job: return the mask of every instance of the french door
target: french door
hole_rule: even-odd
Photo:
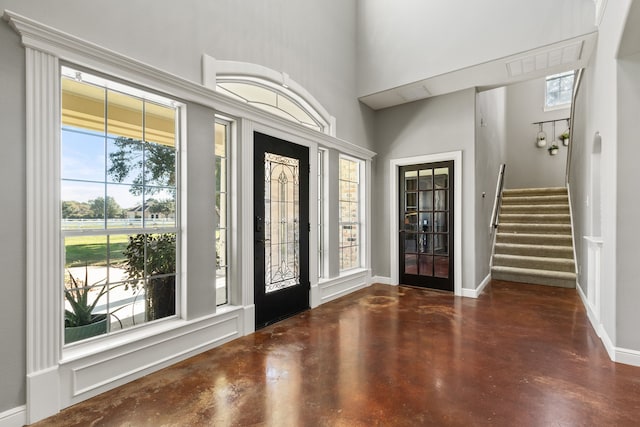
[[[309,148],[260,133],[254,132],[254,296],[256,315],[256,329],[305,310],[309,308],[309,188]]]
[[[453,263],[453,214],[454,210],[453,161],[405,166],[399,168],[399,219],[399,274],[400,284],[404,284],[450,291],[454,290]]]

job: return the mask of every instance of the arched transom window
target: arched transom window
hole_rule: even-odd
[[[216,90],[224,94],[284,118],[314,129],[323,132],[327,132],[328,124],[303,100],[290,91],[286,91],[287,88],[279,88],[270,82],[253,78],[243,77],[235,77],[233,78],[218,78]]]
[[[288,120],[329,135],[335,136],[335,120],[312,95],[285,73],[280,72],[255,64],[232,61],[223,61],[204,55],[205,68],[204,73],[204,85],[214,88],[218,92]]]

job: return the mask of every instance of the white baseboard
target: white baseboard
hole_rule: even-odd
[[[372,279],[372,283],[379,283],[389,285],[391,285],[391,279],[390,277],[378,276],[373,276]]]
[[[472,289],[462,288],[462,296],[465,297],[474,298],[478,298],[484,290],[484,289],[491,280],[491,273],[489,273],[476,288],[477,289]]]
[[[576,281],[576,288],[587,313],[587,316],[593,328],[597,335],[601,338],[601,332],[602,326],[596,314],[583,291],[578,281]]]
[[[640,351],[618,347],[616,347],[603,326],[600,322],[590,304],[579,283],[576,283],[576,287],[587,312],[588,318],[594,330],[601,340],[611,360],[618,363],[621,363],[640,367]]]
[[[615,361],[619,363],[640,367],[640,351],[639,351],[617,347],[615,349]]]
[[[609,356],[612,361],[616,362],[616,356],[617,350],[607,332],[601,324],[600,325],[599,330],[596,331],[601,339],[606,350]]]
[[[321,298],[321,304],[325,303],[364,288],[370,285],[370,270],[361,270],[319,283]]]
[[[0,427],[21,427],[27,424],[26,415],[26,407],[25,405],[10,409],[1,413],[0,414]]]

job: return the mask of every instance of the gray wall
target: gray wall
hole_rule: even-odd
[[[74,0],[57,3],[34,0],[0,0],[0,11],[7,9],[195,82],[201,82],[201,55],[206,53],[218,59],[251,62],[287,73],[310,92],[337,119],[337,137],[370,148],[374,113],[358,102],[356,94],[356,1],[333,0],[328,2],[272,0],[268,1],[231,0],[199,1],[188,4],[166,0],[153,1],[134,0],[99,3]],[[26,188],[24,51],[17,35],[0,19],[0,91],[2,95],[0,125],[3,131],[4,150],[0,159],[4,185],[2,189],[3,208],[0,235],[4,243],[0,262],[5,282],[3,297],[0,301],[0,338],[4,344],[0,350],[0,412],[25,404],[26,349],[25,336],[26,303],[25,299],[26,263],[25,246]],[[214,132],[207,121],[210,111],[191,106],[194,117],[203,127],[199,132],[190,125],[189,134],[200,141]],[[191,299],[187,302],[193,315],[205,313],[212,301],[212,293],[202,285],[199,299]],[[210,253],[214,248],[191,241],[188,250]],[[210,200],[198,202],[190,208],[205,210]],[[192,269],[190,273],[201,278],[207,276]]]
[[[574,134],[577,138],[574,142],[570,183],[571,187],[578,260],[582,265],[580,279],[582,288],[586,287],[586,245],[580,240],[583,236],[595,234],[591,225],[593,217],[590,208],[594,192],[589,183],[591,174],[590,157],[594,150],[593,137],[596,131],[601,135],[601,169],[599,182],[602,208],[600,235],[603,241],[602,249],[601,276],[602,280],[600,321],[606,334],[614,346],[622,346],[636,351],[640,350],[637,334],[637,326],[640,322],[637,306],[631,307],[638,298],[637,279],[634,285],[632,272],[637,262],[637,206],[634,201],[637,197],[637,172],[633,167],[633,160],[639,156],[631,137],[637,139],[637,117],[628,116],[637,112],[637,78],[627,73],[638,72],[632,57],[627,64],[617,61],[616,56],[629,10],[632,4],[631,0],[622,0],[618,2],[608,2],[599,30],[597,44],[580,91]],[[637,47],[637,38],[633,42]]]
[[[506,88],[504,87],[478,93],[476,97],[476,111],[475,130],[476,134],[475,157],[475,262],[475,283],[479,284],[489,273],[490,260],[492,249],[493,235],[490,231],[489,224],[495,198],[497,180],[500,164],[506,162],[506,149],[507,145],[506,128]]]
[[[640,133],[640,121],[637,116],[640,111],[640,53],[620,59],[618,63],[618,102],[617,193],[618,206],[617,215],[617,300],[616,304],[618,323],[616,346],[637,350],[640,349],[640,335],[637,330],[640,323],[640,312],[637,305],[640,300],[640,285],[637,268],[639,255],[640,229],[637,224],[640,219],[640,199],[638,195],[638,182],[640,182],[640,170],[637,163],[640,158],[640,145],[637,140]]]
[[[533,122],[552,120],[569,117],[570,109],[553,110],[548,112],[544,112],[545,92],[545,78],[539,78],[507,87],[507,157],[506,188],[557,187],[565,186],[566,155],[567,150],[558,139],[559,135],[567,129],[567,123],[563,121],[556,123],[556,143],[560,147],[558,155],[550,156],[547,149],[553,140],[552,123],[543,124],[547,137],[547,145],[544,149],[536,147],[535,143],[539,128]]]
[[[543,0],[529,1],[495,0],[472,1],[466,0],[430,1],[402,0],[358,0],[359,40],[360,95],[366,95],[503,57],[550,44],[594,31],[594,0]]]
[[[390,278],[389,208],[391,204],[398,205],[395,201],[389,200],[389,160],[459,150],[463,151],[462,205],[456,208],[462,210],[462,230],[457,230],[462,236],[463,287],[472,288],[476,286],[474,279],[474,225],[474,194],[475,167],[474,156],[475,90],[470,89],[451,94],[432,98],[379,111],[376,116],[375,139],[374,151],[378,153],[374,160],[374,172],[372,209],[374,213],[372,226],[374,231],[372,245],[374,251],[372,259],[373,274]]]
[[[25,263],[26,251],[26,180],[25,167],[26,163],[25,134],[25,56],[18,37],[4,22],[0,22],[0,93],[0,129],[2,129],[2,154],[0,158],[0,198],[2,202],[0,208],[0,239],[3,243],[0,247],[0,271],[2,271],[2,298],[0,298],[0,342],[0,412],[25,404],[26,346],[26,267]]]

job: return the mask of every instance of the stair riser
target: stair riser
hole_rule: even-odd
[[[493,261],[493,266],[499,266],[523,268],[534,269],[541,269],[553,271],[567,272],[571,273],[575,272],[575,266],[573,261],[569,259],[563,259],[547,258],[532,260],[528,258],[507,258],[496,255]]]
[[[538,257],[572,259],[573,257],[573,252],[572,248],[558,247],[552,247],[541,249],[537,247],[524,246],[520,247],[504,246],[500,244],[496,244],[495,249],[496,254],[514,255]]]
[[[555,215],[551,214],[547,215],[528,215],[506,214],[500,214],[499,219],[500,223],[519,223],[542,224],[570,224],[570,215]]]
[[[527,244],[540,245],[548,245],[572,247],[572,240],[571,235],[536,234],[501,233],[498,233],[496,240],[497,243]]]
[[[509,223],[505,224],[500,224],[498,228],[498,233],[513,233],[536,234],[571,235],[571,230],[570,225],[566,224],[556,224],[552,225],[546,224],[520,224]]]
[[[531,197],[503,197],[502,201],[502,205],[534,205],[538,204],[547,205],[564,204],[564,205],[568,204],[568,198],[565,196],[535,196]]]
[[[569,214],[569,209],[568,205],[559,204],[557,205],[508,205],[502,206],[501,213],[506,214],[539,214],[543,213],[552,214]]]
[[[492,280],[502,280],[522,283],[543,285],[570,288],[575,288],[575,279],[571,280],[569,279],[547,278],[530,275],[524,275],[512,273],[496,272],[492,272]]]
[[[503,192],[504,195],[515,196],[522,196],[545,195],[567,195],[567,189],[563,187],[557,187],[553,188],[536,188],[514,189],[504,189]]]

